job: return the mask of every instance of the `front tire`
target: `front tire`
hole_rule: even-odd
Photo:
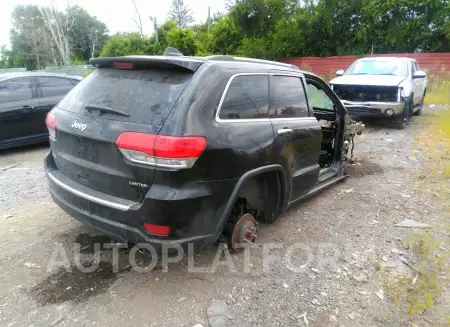
[[[405,105],[404,111],[403,112],[394,122],[394,127],[398,129],[405,129],[408,122],[413,113],[414,94],[411,94],[408,101]]]

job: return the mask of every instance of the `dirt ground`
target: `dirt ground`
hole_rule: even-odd
[[[73,244],[80,243],[82,262],[92,261],[93,243],[109,242],[108,238],[71,218],[55,205],[48,194],[43,167],[43,156],[48,149],[45,145],[0,151],[0,326],[194,326],[198,324],[208,326],[207,309],[213,299],[225,300],[233,316],[228,326],[400,326],[400,315],[387,294],[384,281],[377,268],[402,250],[402,239],[410,230],[393,226],[408,217],[433,225],[446,215],[433,203],[443,200],[417,191],[416,172],[424,163],[414,156],[411,145],[423,118],[418,117],[403,131],[380,126],[368,126],[363,134],[356,139],[355,164],[347,166],[350,176],[347,180],[288,210],[273,225],[261,225],[257,243],[251,249],[250,263],[245,261],[244,254],[231,255],[237,271],[232,271],[220,266],[215,273],[189,273],[187,259],[169,266],[169,272],[163,272],[159,265],[151,271],[138,272],[128,266],[128,250],[119,250],[119,271],[114,272],[111,265],[113,249],[102,249],[100,265],[93,273],[82,273],[74,267],[70,273],[57,264],[48,272],[49,261],[55,249],[63,249],[71,263],[75,262]],[[424,314],[414,326],[444,326],[449,290],[444,288],[444,295],[433,310]],[[212,246],[194,257],[196,267],[212,266],[219,246]],[[268,243],[279,244],[282,248],[268,251],[272,256],[281,255],[270,262],[270,269],[263,269],[263,254]],[[291,255],[292,263],[302,271],[293,271],[284,252],[295,244],[301,244]]]

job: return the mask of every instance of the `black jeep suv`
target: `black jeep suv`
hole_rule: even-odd
[[[97,69],[75,87],[48,115],[46,121],[50,136],[51,149],[45,160],[51,195],[56,203],[73,217],[106,233],[118,240],[134,243],[147,242],[157,247],[193,244],[200,247],[215,242],[221,235],[227,237],[233,250],[239,251],[241,244],[255,240],[258,221],[272,222],[287,207],[345,178],[343,170],[343,161],[355,134],[361,133],[363,126],[349,120],[344,106],[325,82],[313,74],[301,71],[295,66],[269,61],[226,56],[190,57],[169,54],[164,56],[134,56],[90,59]]]

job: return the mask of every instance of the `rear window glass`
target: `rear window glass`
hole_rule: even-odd
[[[191,77],[192,73],[156,69],[146,70],[129,70],[113,68],[101,68],[96,70],[78,84],[57,106],[62,109],[78,113],[121,121],[161,126]],[[127,116],[101,110],[85,110],[86,106],[93,107],[97,106],[109,108],[128,114]]]

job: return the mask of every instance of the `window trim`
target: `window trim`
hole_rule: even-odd
[[[13,77],[5,79],[0,81],[0,83],[7,82],[19,79],[23,79],[28,78],[30,79],[30,82],[31,98],[27,99],[17,100],[4,102],[0,102],[0,104],[3,103],[13,103],[25,101],[29,101],[38,99],[37,94],[37,87],[36,82],[33,77],[34,76],[16,76],[18,77]]]
[[[219,123],[237,123],[260,122],[283,121],[302,120],[314,118],[316,117],[310,116],[309,103],[307,93],[305,90],[305,78],[304,74],[300,73],[290,72],[282,73],[284,72],[269,72],[267,73],[241,73],[233,74],[229,79],[223,92],[219,102],[215,116],[215,121]],[[281,118],[256,118],[250,119],[246,118],[242,119],[223,119],[219,118],[221,109],[231,83],[235,77],[242,76],[253,76],[256,75],[264,75],[268,76],[268,83],[269,105],[268,112],[270,113],[271,108],[270,101],[271,97],[270,92],[270,84],[271,76],[283,76],[298,77],[301,79],[302,83],[305,93],[306,99],[308,106],[308,112],[309,116],[305,117]]]

